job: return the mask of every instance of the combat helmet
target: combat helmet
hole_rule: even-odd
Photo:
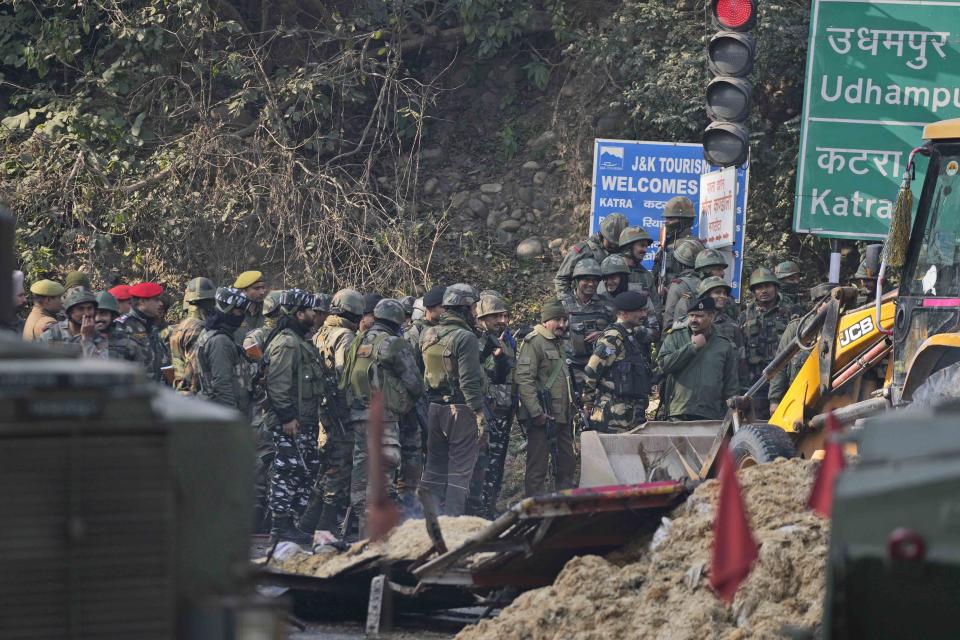
[[[575,279],[582,277],[589,277],[602,278],[602,269],[595,259],[591,258],[583,258],[576,263],[573,271],[572,278]]]
[[[336,292],[332,298],[330,310],[334,315],[351,314],[358,317],[364,315],[364,296],[354,289],[347,288]]]
[[[668,200],[664,208],[663,218],[688,218],[692,219],[695,215],[693,202],[688,198],[683,196],[676,196]]]
[[[315,303],[313,295],[305,291],[295,288],[283,291],[278,302],[278,309],[285,315],[290,316],[294,315],[297,311],[312,309]]]
[[[754,270],[751,274],[749,282],[749,286],[751,289],[755,286],[766,283],[771,283],[779,287],[781,283],[770,269],[766,267],[761,267]]]
[[[374,306],[373,315],[376,320],[384,320],[399,326],[403,324],[406,318],[406,314],[401,302],[395,299],[389,298],[383,298]]]
[[[314,294],[314,310],[323,312],[324,313],[330,313],[332,297],[328,294],[324,293]]]
[[[705,295],[711,290],[718,287],[726,287],[728,295],[732,291],[732,287],[724,278],[717,276],[713,276],[703,279],[698,286],[697,293],[698,297],[701,297]]]
[[[626,260],[622,255],[617,254],[613,254],[606,257],[601,264],[601,271],[603,278],[609,275],[622,274],[630,274],[630,268]]]
[[[280,301],[285,290],[271,290],[265,297],[262,304],[262,315],[266,317],[275,317],[279,312]]]
[[[407,317],[411,317],[413,313],[415,301],[416,301],[415,296],[409,295],[399,299],[399,301],[403,308],[404,312]]]
[[[810,288],[810,300],[815,301],[820,300],[831,293],[833,289],[840,286],[838,283],[821,283]]]
[[[109,291],[101,291],[96,296],[97,306],[98,310],[105,310],[110,311],[116,315],[114,316],[120,316],[120,311],[118,301]]]
[[[673,252],[674,258],[681,264],[689,268],[695,266],[698,255],[704,250],[702,243],[694,238],[683,238],[677,244]]]
[[[800,269],[796,262],[788,260],[779,263],[774,270],[774,274],[777,278],[782,280],[784,278],[801,274]]]
[[[507,307],[504,301],[498,296],[488,294],[481,296],[477,306],[477,317],[480,318],[488,315],[504,313],[508,313]]]
[[[697,254],[695,261],[695,269],[699,270],[717,266],[727,267],[727,263],[722,253],[715,249],[704,249]]]
[[[473,287],[467,284],[462,283],[458,283],[447,287],[443,295],[442,304],[444,307],[467,306],[471,306],[478,301],[478,297],[477,293]]]
[[[75,305],[87,303],[93,303],[96,307],[97,303],[97,298],[89,289],[83,288],[75,288],[66,293],[63,300],[63,306],[65,311],[69,313],[69,310]]]
[[[216,290],[215,297],[215,305],[218,311],[225,314],[231,313],[235,308],[245,312],[249,309],[251,302],[249,298],[238,289],[231,287],[221,287]]]
[[[628,224],[626,217],[622,214],[618,213],[614,213],[604,217],[600,223],[600,235],[609,242],[618,245],[620,234]]]
[[[652,239],[645,229],[639,226],[631,226],[625,228],[620,235],[618,246],[621,250],[627,248],[634,243],[642,241],[648,241],[652,242]]]
[[[213,281],[205,277],[197,277],[190,280],[187,284],[183,299],[184,304],[190,304],[202,300],[214,300],[217,289]]]

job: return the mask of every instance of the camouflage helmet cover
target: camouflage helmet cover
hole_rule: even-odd
[[[477,302],[478,297],[477,293],[473,287],[464,283],[458,283],[447,287],[444,293],[442,301],[442,305],[446,307],[459,306],[471,306]]]
[[[276,316],[279,310],[280,302],[285,290],[271,290],[265,297],[262,304],[262,315],[268,317],[272,317]]]
[[[648,233],[643,227],[637,226],[626,227],[621,233],[618,244],[619,248],[624,249],[636,242],[643,241],[652,242],[652,239]]]
[[[98,310],[107,310],[112,312],[118,316],[120,313],[119,305],[117,299],[108,291],[101,291],[96,295]]]
[[[618,244],[621,232],[627,227],[628,223],[627,219],[622,213],[614,213],[604,217],[600,223],[600,235],[609,242],[614,244]]]
[[[347,288],[339,291],[334,294],[331,303],[331,313],[337,315],[348,313],[357,316],[362,316],[364,313],[364,299],[362,294],[354,289]]]
[[[801,274],[799,266],[796,262],[787,260],[779,263],[774,270],[774,275],[779,279]]]
[[[602,276],[614,275],[615,274],[630,274],[630,268],[626,260],[622,255],[617,254],[613,254],[606,257],[601,264],[601,268]]]
[[[702,252],[704,248],[702,244],[699,240],[692,238],[683,238],[677,244],[673,253],[675,259],[683,265],[687,267],[695,267],[697,256]]]
[[[717,266],[727,267],[727,263],[726,260],[721,252],[715,249],[705,249],[698,253],[695,260],[695,268],[699,270]]]
[[[65,294],[63,301],[64,309],[68,312],[75,305],[87,303],[93,303],[96,307],[97,303],[97,299],[93,292],[88,289],[80,287],[76,287]]]
[[[602,270],[600,264],[596,262],[593,258],[583,258],[577,262],[574,268],[572,276],[574,280],[581,277],[594,277],[598,278],[602,277]]]
[[[204,277],[197,277],[190,280],[187,284],[183,298],[183,302],[189,304],[201,300],[211,300],[215,298],[217,288],[211,279]]]
[[[389,298],[382,298],[375,306],[373,312],[374,318],[378,320],[385,320],[393,323],[397,325],[402,325],[406,318],[406,314],[401,302],[395,299]]]
[[[314,294],[314,310],[317,310],[326,313],[330,312],[332,296],[330,294],[322,293]]]
[[[751,274],[749,282],[749,287],[752,288],[755,286],[766,283],[771,283],[779,287],[781,283],[770,269],[765,267],[761,267],[754,270]]]
[[[488,295],[481,295],[477,308],[477,316],[478,318],[493,314],[508,313],[508,309],[503,299],[498,296],[486,294]]]
[[[694,204],[689,198],[682,196],[676,196],[668,200],[664,208],[663,216],[666,218],[694,218]]]
[[[701,297],[705,295],[711,290],[718,287],[726,287],[728,295],[732,291],[732,287],[724,278],[717,276],[711,276],[701,281],[698,287],[697,292],[698,297]]]

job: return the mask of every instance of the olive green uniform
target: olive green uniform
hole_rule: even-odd
[[[738,365],[736,349],[728,339],[713,330],[705,345],[698,349],[691,341],[692,332],[685,326],[677,326],[668,332],[658,353],[657,360],[660,371],[666,376],[665,389],[666,415],[671,419],[689,420],[704,419],[722,419],[726,412],[725,400],[737,394],[739,388]]]
[[[144,359],[143,353],[134,340],[132,340],[128,333],[124,331],[114,323],[111,323],[108,328],[104,336],[107,342],[108,358],[111,359],[125,361],[143,365]]]
[[[546,428],[533,425],[532,420],[547,412],[555,420],[558,450],[557,467],[560,475],[555,480],[558,490],[573,487],[575,483],[576,457],[570,407],[570,387],[569,370],[566,365],[563,342],[541,323],[524,337],[518,348],[516,369],[514,377],[519,398],[518,418],[527,422],[527,446],[524,485],[525,496],[532,496],[544,493],[549,464],[550,450]],[[549,392],[551,407],[542,407],[537,391],[544,389]]]
[[[234,341],[238,346],[242,346],[248,333],[256,329],[263,327],[265,323],[265,318],[262,314],[263,303],[252,303],[247,310],[243,321],[241,325],[234,334]]]
[[[437,326],[428,328],[420,338],[425,367],[424,375],[429,400],[427,457],[421,483],[432,495],[438,505],[442,503],[444,514],[455,516],[464,514],[472,473],[477,459],[480,434],[477,415],[482,415],[484,374],[481,366],[479,342],[472,328],[459,316],[447,313]]]
[[[288,327],[276,334],[267,347],[265,353],[266,423],[274,435],[276,454],[271,470],[269,504],[275,520],[279,517],[292,517],[306,509],[321,462],[320,453],[318,449],[320,404],[326,392],[318,353],[296,328]],[[299,423],[299,432],[295,437],[283,433],[282,425],[296,419]]]
[[[786,303],[778,293],[776,303],[766,310],[760,309],[755,302],[748,305],[740,314],[739,323],[745,341],[744,364],[743,370],[746,376],[741,382],[744,390],[760,377],[764,368],[771,362],[777,353],[780,340],[792,318],[798,314],[794,308]],[[765,385],[753,395],[753,404],[755,416],[762,420],[769,417],[768,385]]]
[[[656,311],[649,316],[658,316],[662,305],[662,300],[655,286],[654,273],[645,268],[642,263],[638,262],[636,266],[632,267],[628,277],[628,290],[635,291],[647,294],[650,302],[650,306]]]
[[[388,495],[395,500],[397,493],[395,477],[401,461],[399,431],[399,418],[413,409],[417,398],[423,393],[423,385],[411,346],[402,336],[394,334],[389,327],[377,321],[369,330],[359,333],[348,351],[341,387],[350,386],[350,428],[354,435],[350,498],[352,511],[359,516],[364,513],[368,492],[368,425],[371,394],[375,386],[383,393],[383,433],[382,437],[383,467]]]
[[[796,355],[783,367],[778,371],[770,381],[768,398],[770,403],[778,403],[782,400],[790,386],[810,354],[810,349],[800,349]],[[778,344],[778,353],[790,347],[796,338],[801,318],[796,317],[791,319],[783,333]]]
[[[657,252],[654,262],[653,273],[658,294],[661,293],[661,289],[665,292],[668,286],[680,271],[686,268],[677,261],[673,255],[674,249],[681,239],[692,237],[692,226],[686,226],[671,234],[669,231],[664,246]]]
[[[340,425],[327,425],[328,437],[326,448],[326,465],[323,492],[324,508],[338,512],[348,504],[351,478],[354,442],[354,437],[349,420],[349,389],[347,394],[340,394],[340,406],[332,408],[339,413]],[[314,343],[319,351],[325,369],[333,374],[338,381],[342,378],[348,350],[356,335],[358,325],[340,316],[331,315],[324,321],[324,325],[314,335]]]
[[[83,340],[81,334],[73,335],[69,332],[68,319],[50,324],[47,328],[35,341],[39,343],[58,346],[67,345],[66,349],[75,353],[80,352],[85,358],[108,359],[107,341],[101,334],[96,333],[92,341]]]
[[[648,404],[652,377],[651,344],[654,334],[643,325],[630,326],[617,322],[607,328],[599,339],[585,369],[585,386],[582,399],[583,404],[594,406],[591,423],[615,430],[625,430],[646,422],[646,409]]]
[[[230,331],[222,329],[204,329],[198,338],[192,366],[199,376],[200,393],[209,400],[236,409],[249,419],[251,374],[248,360],[240,347],[236,344]]]
[[[593,352],[594,343],[588,342],[587,338],[591,333],[602,332],[615,320],[611,307],[596,295],[585,302],[573,295],[569,295],[561,299],[569,317],[568,350],[576,378],[575,382],[578,388],[582,388],[583,382],[583,369]]]
[[[272,433],[265,425],[266,397],[264,381],[261,376],[263,362],[259,360],[250,363],[253,384],[251,402],[253,415],[252,422],[255,432],[256,457],[255,466],[255,492],[259,518],[265,513],[269,497],[269,479],[270,467],[275,456],[276,450]],[[251,331],[244,337],[243,348],[245,352],[253,346],[262,354],[264,351],[267,338],[276,325],[276,317],[267,317],[264,325]]]
[[[692,302],[698,299],[697,291],[701,281],[696,271],[691,268],[686,268],[671,280],[664,306],[663,326],[668,328],[686,319],[687,312]]]
[[[558,298],[562,299],[573,295],[573,272],[577,263],[584,258],[594,258],[599,265],[610,253],[605,249],[601,235],[593,235],[571,247],[566,254],[554,278],[554,285]]]

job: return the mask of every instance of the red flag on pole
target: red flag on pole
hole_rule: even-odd
[[[832,411],[827,414],[826,425],[826,432],[825,455],[811,489],[807,504],[809,508],[821,516],[829,518],[831,514],[836,480],[845,465],[842,446],[831,437],[840,432],[840,425]]]
[[[727,603],[731,602],[738,588],[750,573],[752,565],[758,556],[758,546],[752,535],[736,473],[735,463],[728,447],[723,446],[718,453],[719,461],[719,477],[720,489],[713,528],[713,544],[710,573],[710,585],[718,597]]]

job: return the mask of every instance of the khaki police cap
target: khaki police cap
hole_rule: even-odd
[[[64,286],[57,282],[47,279],[46,279],[35,282],[30,288],[30,292],[35,295],[50,297],[62,296],[65,290]]]
[[[264,280],[264,274],[260,271],[253,270],[249,271],[246,271],[238,275],[233,285],[234,288],[240,289],[244,289]]]

